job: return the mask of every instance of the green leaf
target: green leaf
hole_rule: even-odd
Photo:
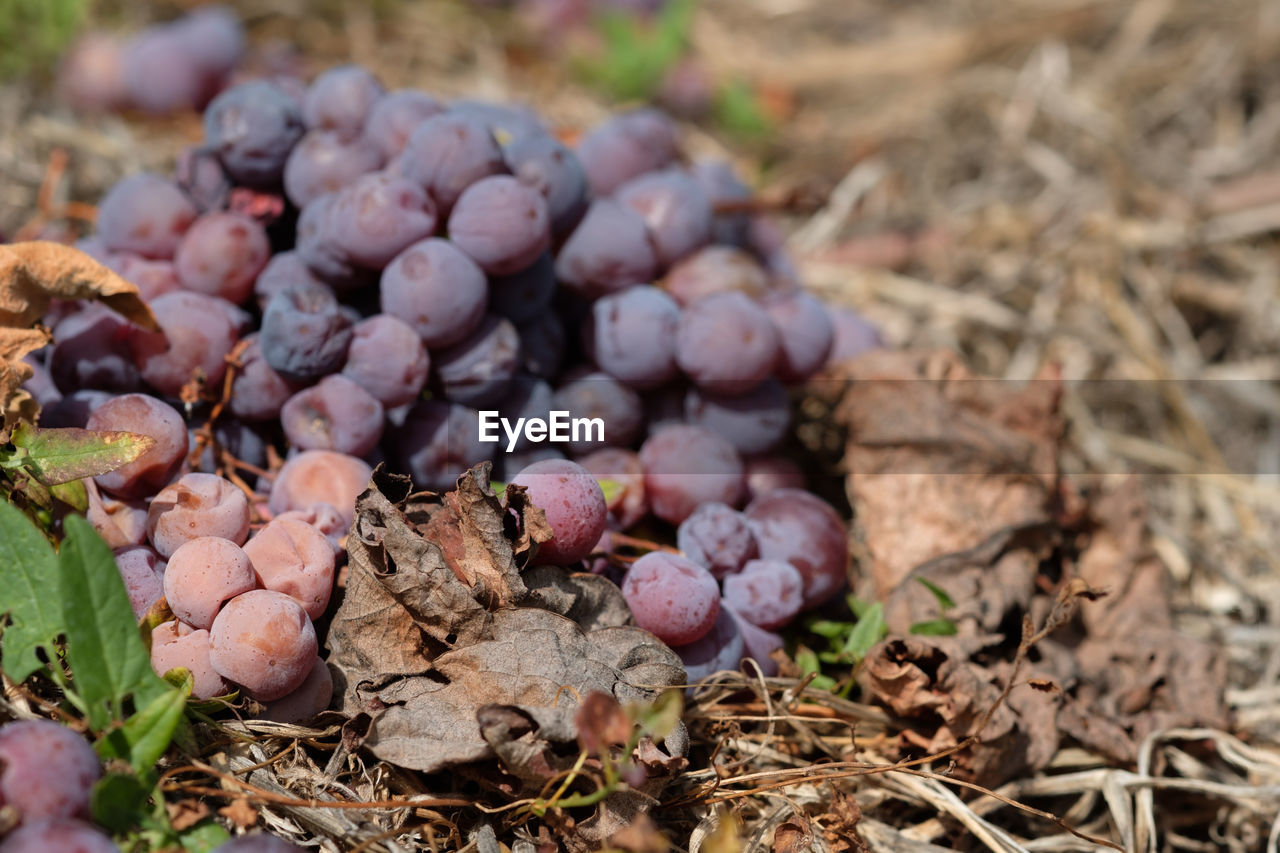
[[[953,636],[957,634],[957,626],[948,618],[938,618],[931,620],[921,621],[910,626],[909,632],[914,635],[933,636]]]
[[[72,428],[42,429],[21,422],[13,431],[11,438],[13,444],[27,453],[23,466],[45,485],[52,486],[106,473],[121,467],[135,460],[156,444],[155,439],[146,435],[121,431],[94,431]]]
[[[94,785],[91,794],[91,813],[95,822],[116,833],[123,832],[139,824],[151,809],[148,802],[153,790],[133,774],[112,772],[107,774]]]
[[[915,580],[929,590],[933,595],[942,609],[946,610],[956,607],[955,603],[947,593],[936,584],[922,577],[916,577]]]
[[[660,695],[646,708],[636,715],[642,730],[656,740],[661,741],[674,730],[682,715],[683,703],[681,691],[669,690]]]
[[[718,90],[714,106],[715,115],[718,122],[727,130],[738,135],[751,137],[760,135],[770,130],[770,123],[755,92],[745,83],[735,80],[727,83]]]
[[[500,481],[491,481],[490,486],[494,493],[500,500],[504,495],[507,484]]]
[[[231,836],[226,829],[216,822],[208,821],[196,825],[180,834],[179,839],[183,849],[189,853],[211,853],[215,849],[230,840]]]
[[[83,513],[88,510],[88,495],[83,479],[78,479],[69,482],[52,486],[49,491],[54,498],[71,507],[78,512]]]
[[[820,672],[821,666],[817,654],[812,650],[806,647],[802,646],[796,651],[795,660],[801,671],[804,676],[814,673]]]
[[[851,657],[854,662],[861,661],[875,644],[879,642],[887,633],[887,627],[884,618],[882,605],[878,602],[869,607],[858,621],[841,650],[843,654]]]
[[[872,602],[858,598],[851,594],[846,597],[846,601],[850,609],[855,616],[860,619],[869,611],[872,606]]]
[[[615,480],[606,478],[604,479],[597,479],[603,493],[606,505],[612,504],[621,492],[623,488],[623,484]]]
[[[103,760],[115,758],[127,761],[139,775],[150,773],[168,747],[183,718],[183,713],[192,685],[192,677],[188,671],[181,686],[169,690],[159,696],[143,709],[130,717],[119,727],[109,731],[94,747]]]
[[[0,661],[5,673],[15,682],[22,682],[43,665],[37,655],[37,649],[43,648],[49,660],[55,660],[54,641],[63,633],[65,625],[60,593],[57,559],[50,544],[39,530],[14,506],[7,502],[0,505],[0,614],[8,613],[9,623],[3,634],[3,656]]]
[[[852,629],[855,623],[826,620],[813,620],[807,626],[808,630],[825,638],[831,640],[846,636]]]
[[[127,593],[110,549],[83,517],[69,515],[64,522],[65,536],[58,558],[60,581],[59,585],[68,655],[76,691],[85,703],[90,726],[101,731],[113,720],[123,719],[125,715],[124,700],[131,694],[138,708],[148,705],[172,689],[151,669],[150,658],[139,634]]]

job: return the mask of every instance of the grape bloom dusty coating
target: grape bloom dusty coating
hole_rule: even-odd
[[[209,628],[223,605],[233,598],[258,586],[251,561],[241,548],[229,540],[211,536],[190,539],[174,551],[166,567],[164,582],[165,596],[171,609],[178,618],[196,628]]]
[[[703,567],[679,555],[655,551],[639,558],[629,569],[622,585],[622,592],[639,626],[670,645],[679,646],[695,642],[710,631],[720,612],[720,593],[715,578]]]
[[[589,553],[605,529],[607,510],[603,491],[593,475],[579,464],[566,460],[551,459],[533,463],[512,478],[511,483],[526,487],[529,500],[544,511],[555,538],[539,546],[538,557],[541,561],[558,565],[570,565],[582,559]]]
[[[270,590],[252,590],[234,598],[219,612],[210,630],[210,661],[215,671],[230,681],[239,685],[252,697],[265,702],[279,699],[301,686],[309,673],[318,651],[315,629],[302,606],[287,594]]]
[[[0,728],[0,805],[13,806],[24,824],[50,818],[66,818],[88,815],[91,788],[102,774],[98,758],[85,738],[65,726],[43,719],[8,722]]]

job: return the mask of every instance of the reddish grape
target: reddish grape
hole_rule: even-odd
[[[266,703],[260,719],[289,724],[300,724],[309,721],[328,708],[332,700],[333,690],[332,674],[323,660],[317,656],[304,682],[293,691],[280,699]]]
[[[222,298],[234,304],[244,303],[253,291],[254,281],[265,266],[270,256],[270,247],[265,230],[255,221],[239,214],[226,212],[212,212],[199,217],[187,232],[177,249],[174,262],[179,281],[184,288]]]
[[[534,110],[522,104],[499,103],[474,99],[458,99],[450,103],[448,112],[453,115],[459,115],[478,121],[487,127],[502,147],[530,136],[546,134],[548,130]]]
[[[205,536],[224,538],[242,546],[249,533],[250,511],[246,494],[229,481],[216,475],[204,473],[189,473],[159,492],[150,502],[147,518],[148,535],[157,551],[165,557],[171,556],[178,547],[194,538]]]
[[[90,853],[120,853],[120,848],[116,846],[108,836],[94,827],[79,820],[63,819],[39,820],[32,823],[24,824],[0,839],[0,853]]]
[[[683,312],[677,336],[676,359],[681,369],[700,386],[715,393],[730,395],[747,393],[759,385],[773,370],[778,360],[779,336],[768,314],[758,305],[740,292],[728,292],[708,296],[689,306]]]
[[[173,669],[182,668],[190,672],[193,680],[192,697],[203,701],[231,693],[232,689],[224,678],[214,670],[210,662],[210,635],[207,629],[197,629],[181,621],[171,620],[157,626],[152,630],[150,658],[153,670],[161,676]]]
[[[611,495],[606,491],[609,514],[621,529],[627,529],[641,520],[650,512],[644,487],[643,471],[638,455],[633,451],[621,448],[604,448],[588,454],[578,460],[581,465],[600,481],[611,481],[610,489]]]
[[[162,295],[150,303],[163,334],[137,329],[129,340],[132,355],[144,381],[165,396],[180,397],[183,386],[199,375],[208,387],[217,388],[225,373],[227,357],[238,338],[233,306],[222,298],[184,290]]]
[[[141,619],[147,612],[163,595],[163,572],[165,566],[154,549],[144,546],[128,546],[114,551],[115,563],[123,581],[136,619]]]
[[[322,616],[329,602],[335,578],[335,557],[331,544],[324,534],[309,524],[295,519],[277,518],[256,533],[243,547],[251,562],[260,587],[289,595],[301,605],[313,620]]]
[[[730,396],[713,394],[698,388],[689,389],[685,402],[686,422],[703,426],[725,438],[743,455],[759,454],[772,450],[785,438],[790,424],[790,403],[786,390],[777,380],[769,378],[748,393]]]
[[[143,544],[147,539],[146,527],[147,505],[145,501],[121,499],[100,491],[94,479],[83,480],[88,494],[88,506],[86,518],[97,532],[112,549]],[[42,417],[42,426],[50,425]]]
[[[748,212],[753,193],[750,187],[743,183],[729,162],[721,160],[709,160],[696,163],[691,167],[690,174],[701,186],[710,199],[715,210],[713,230],[714,243],[740,247],[746,245],[750,218]]]
[[[487,283],[483,272],[472,260],[449,241],[436,238],[428,238],[408,247],[387,266],[381,277],[381,312],[400,318],[413,327],[428,348],[435,349],[456,344],[474,331],[484,318],[488,297]]]
[[[453,488],[458,477],[470,467],[491,458],[494,445],[479,442],[479,420],[475,409],[433,398],[415,403],[394,435],[394,454],[403,470],[409,473],[415,485],[420,488],[443,491]]]
[[[302,387],[300,383],[289,380],[272,368],[263,357],[259,341],[259,335],[255,333],[245,338],[247,345],[239,356],[240,366],[233,379],[230,406],[231,412],[240,418],[250,421],[270,420],[278,418],[282,407],[287,400]]]
[[[186,194],[201,213],[205,213],[225,208],[229,201],[232,190],[232,185],[216,153],[204,146],[194,145],[184,148],[179,154],[175,165],[174,180]]]
[[[598,420],[603,424],[603,440],[599,440],[601,432],[593,427],[565,444],[571,454],[583,454],[607,446],[626,446],[633,443],[642,430],[644,417],[643,401],[635,391],[605,373],[591,372],[578,376],[556,390],[553,396],[553,409],[571,412],[571,417]]]
[[[639,109],[611,117],[587,133],[578,144],[577,152],[588,178],[591,190],[598,196],[608,195],[625,182],[644,173],[662,168],[676,159],[676,130],[669,118],[655,109]]]
[[[176,28],[171,25],[148,28],[124,44],[122,59],[122,74],[126,96],[131,106],[152,114],[162,114],[199,108],[213,95],[217,80],[211,80],[189,56],[189,45]]]
[[[59,67],[57,85],[58,91],[75,109],[93,112],[108,112],[118,109],[126,99],[123,77],[123,45],[119,38],[111,34],[90,31],[77,38],[67,49]]]
[[[774,652],[784,647],[783,638],[774,632],[759,627],[748,621],[730,607],[727,601],[722,600],[722,610],[732,616],[738,630],[741,634],[744,645],[742,657],[751,657],[759,667],[761,674],[767,678],[776,676],[779,670],[778,665],[772,656]]]
[[[679,170],[672,169],[640,175],[619,187],[615,196],[620,203],[632,209],[643,218],[654,246],[659,268],[665,269],[710,241],[712,228],[712,212],[710,200],[697,182]]]
[[[339,250],[356,265],[371,269],[381,270],[408,247],[430,236],[435,230],[437,221],[435,206],[425,190],[408,180],[385,172],[376,172],[359,177],[336,195],[329,212],[330,238]]]
[[[344,374],[334,374],[325,377],[317,384],[296,393],[283,404],[280,416],[285,435],[292,446],[304,449],[334,450],[356,456],[364,456],[373,450],[382,434],[384,415],[383,405],[359,384]]]
[[[761,559],[789,561],[800,572],[804,580],[804,608],[812,608],[834,596],[845,586],[849,555],[846,529],[838,514],[820,498],[799,489],[780,488],[757,498],[744,510],[759,544]]]
[[[747,495],[748,500],[753,500],[776,489],[783,488],[803,489],[805,485],[805,478],[799,467],[788,458],[776,456],[749,457],[745,462],[745,472]]]
[[[708,569],[717,579],[723,579],[741,570],[746,563],[758,554],[758,547],[745,516],[724,503],[708,502],[702,504],[677,527],[677,545],[686,557]]]
[[[252,563],[244,551],[232,541],[212,536],[204,536],[191,539],[179,546],[170,557],[164,575],[165,596],[172,611],[182,621],[196,628],[209,628],[219,610],[227,601],[258,586]]]
[[[170,406],[150,396],[139,394],[129,394],[107,400],[90,415],[85,428],[96,431],[127,431],[149,436],[155,439],[155,445],[132,462],[95,478],[99,487],[123,498],[138,498],[153,494],[169,482],[177,472],[188,449],[188,434],[181,416]]]
[[[253,187],[270,188],[279,185],[287,157],[305,129],[299,102],[277,84],[264,80],[256,80],[235,86],[221,93],[210,103],[203,116],[206,143],[217,153],[230,177],[237,182]]]
[[[510,482],[525,487],[530,500],[544,512],[554,535],[553,539],[539,546],[538,557],[540,561],[557,565],[570,565],[583,559],[597,542],[605,528],[607,509],[601,488],[595,477],[582,466],[570,461],[553,459],[534,463],[520,471]]]
[[[702,248],[673,266],[660,284],[681,306],[688,306],[712,294],[738,291],[754,299],[762,297],[769,289],[768,277],[756,258],[741,250],[721,245],[713,245]]]
[[[291,510],[275,515],[273,521],[292,519],[311,525],[325,536],[334,552],[335,557],[344,552],[343,541],[348,534],[348,523],[335,507],[327,503],[320,502],[311,505],[303,510]]]
[[[550,245],[550,228],[547,204],[538,190],[509,175],[496,175],[480,179],[465,189],[458,198],[448,219],[449,238],[489,275],[508,275],[529,267]]]
[[[143,300],[149,303],[161,295],[181,289],[174,263],[168,260],[152,260],[128,253],[116,253],[108,265],[123,278],[138,287],[139,294]]]
[[[350,184],[358,177],[381,168],[384,162],[382,152],[371,140],[361,137],[347,139],[330,130],[312,130],[307,132],[289,154],[283,173],[284,190],[289,200],[300,209],[321,195],[336,191]]]
[[[581,218],[587,207],[588,198],[586,174],[576,154],[553,136],[546,133],[533,133],[520,138],[503,147],[504,159],[512,174],[523,183],[536,189],[546,201],[552,234],[558,238],[568,233]]]
[[[799,572],[791,563],[779,560],[759,559],[746,561],[740,572],[724,577],[724,603],[740,616],[758,627],[768,629],[781,628],[799,613],[803,605],[803,579]]]
[[[357,65],[345,65],[331,68],[320,74],[307,89],[302,105],[303,117],[308,128],[330,130],[347,139],[353,139],[361,133],[370,111],[386,90],[371,72]]]
[[[61,319],[53,329],[54,342],[49,359],[49,368],[53,381],[62,392],[67,394],[84,389],[98,389],[120,393],[126,393],[139,390],[142,378],[125,348],[134,328],[125,319],[101,304],[91,303]]]
[[[50,818],[67,818],[86,815],[89,809],[90,789],[101,776],[101,767],[92,747],[83,736],[60,724],[44,719],[10,721],[0,727],[0,804],[14,808],[23,824]]]
[[[604,371],[621,381],[638,388],[654,387],[673,379],[678,373],[675,357],[677,331],[680,321],[680,309],[672,298],[657,288],[649,285],[636,285],[598,300],[594,303],[588,328],[589,349],[596,364]]]
[[[742,658],[746,653],[743,633],[739,626],[739,622],[726,607],[721,606],[712,629],[694,642],[673,648],[684,664],[688,682],[693,685],[718,671],[737,671]]]
[[[505,169],[501,149],[486,126],[478,120],[454,113],[445,113],[428,118],[417,126],[410,136],[400,156],[400,168],[403,174],[427,190],[437,204],[441,215],[447,215],[463,191],[469,186],[484,177],[503,173]]]
[[[675,424],[658,429],[644,442],[639,454],[644,471],[646,492],[655,515],[673,524],[678,524],[688,518],[701,503],[718,502],[735,505],[741,496],[743,477],[742,461],[731,445],[718,435],[698,426]]]
[[[279,291],[300,285],[328,287],[306,264],[296,251],[291,250],[273,255],[256,279],[254,285],[254,296],[259,308],[264,310],[272,296]]]
[[[411,403],[419,396],[428,375],[430,361],[426,348],[413,328],[398,318],[388,314],[378,314],[361,321],[355,325],[343,373],[376,399],[387,409]]]
[[[291,510],[306,510],[318,503],[330,504],[341,512],[347,527],[353,522],[355,499],[368,485],[373,469],[359,458],[328,450],[305,450],[289,458],[278,472],[271,486],[269,505],[271,512],[277,514]]]
[[[677,646],[694,642],[708,633],[716,622],[720,609],[720,593],[715,578],[703,567],[681,556],[655,550],[639,558],[629,569],[622,585],[622,591],[639,627],[650,632],[669,645]]]
[[[379,147],[385,157],[390,158],[398,154],[404,149],[413,130],[425,120],[444,111],[444,106],[432,96],[415,89],[402,89],[386,93],[375,102],[368,114],[364,134]]]
[[[210,630],[210,661],[214,669],[226,679],[241,686],[247,694],[263,702],[279,699],[300,687],[309,674],[318,649],[315,629],[303,608],[290,595],[270,590],[251,590],[231,599],[218,614]]]
[[[473,407],[481,407],[495,404],[504,396],[517,370],[520,353],[520,341],[515,326],[506,319],[490,315],[483,320],[470,335],[457,343],[436,353],[433,360],[434,370],[441,384],[444,396],[451,401]]]
[[[834,330],[826,309],[818,299],[803,292],[776,295],[766,300],[765,307],[779,333],[779,354],[777,369],[779,378],[786,382],[804,382],[826,364],[834,339]]]
[[[619,290],[631,285],[649,283],[655,275],[656,260],[644,221],[638,214],[610,199],[595,199],[562,247],[556,261],[556,273],[562,284],[582,296],[594,298]]]
[[[148,258],[171,259],[183,235],[197,216],[196,208],[176,184],[156,174],[144,172],[125,178],[113,186],[100,201],[97,212],[97,231],[107,250],[131,252]]]

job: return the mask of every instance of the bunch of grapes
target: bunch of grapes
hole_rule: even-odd
[[[528,486],[556,533],[537,560],[575,568],[646,517],[679,527],[680,556],[657,551],[637,562],[623,584],[639,623],[681,650],[694,672],[715,645],[714,663],[735,665],[744,648],[763,661],[779,641],[773,630],[840,591],[847,561],[842,523],[832,509],[805,491],[800,469],[776,452],[791,423],[788,387],[806,381],[830,360],[876,345],[874,330],[857,317],[837,316],[800,287],[776,226],[750,209],[751,192],[726,163],[682,161],[675,126],[663,113],[646,108],[611,117],[568,147],[528,108],[467,100],[448,102],[418,90],[387,91],[370,72],[349,65],[328,70],[306,87],[256,79],[222,91],[204,111],[205,141],[184,153],[173,176],[141,173],[118,182],[100,201],[97,232],[77,245],[137,285],[164,333],[144,331],[101,306],[60,303],[48,318],[56,342],[37,358],[30,388],[44,406],[42,425],[133,431],[157,440],[143,457],[91,483],[89,519],[113,547],[139,617],[164,597],[174,617],[153,632],[153,666],[191,670],[198,698],[238,690],[263,702],[272,719],[300,720],[327,706],[331,688],[313,624],[328,606],[356,498],[379,461],[410,474],[418,487],[444,490],[468,467],[491,460],[497,478]],[[556,411],[603,425],[552,443],[530,429],[484,441],[482,421],[493,414],[510,424],[554,421]]]

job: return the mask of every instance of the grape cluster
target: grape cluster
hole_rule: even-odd
[[[542,562],[574,567],[648,516],[678,527],[683,559],[656,552],[636,564],[625,583],[639,622],[696,660],[713,637],[765,658],[778,641],[771,630],[838,593],[845,577],[844,529],[834,511],[804,490],[800,470],[776,451],[792,424],[788,388],[816,374],[836,351],[844,357],[878,343],[866,321],[834,313],[800,287],[775,225],[742,204],[751,194],[728,164],[683,162],[674,123],[658,110],[642,109],[615,115],[567,146],[528,108],[465,100],[449,102],[416,90],[387,91],[365,68],[342,65],[301,86],[257,79],[223,90],[203,112],[204,142],[183,154],[174,176],[135,174],[112,187],[99,204],[98,231],[77,245],[139,286],[164,334],[142,330],[101,307],[60,302],[48,317],[56,342],[34,363],[43,424],[139,432],[156,440],[141,458],[90,483],[89,519],[114,549],[137,616],[164,597],[175,618],[152,632],[156,671],[188,668],[202,699],[237,689],[267,705],[269,716],[299,720],[326,706],[331,688],[314,627],[329,605],[356,499],[378,461],[411,475],[419,488],[448,489],[466,468],[492,460],[496,478],[526,486],[556,534],[538,554]],[[529,428],[483,441],[483,419],[496,414],[507,424],[552,423],[555,411],[601,423],[555,442]]]

